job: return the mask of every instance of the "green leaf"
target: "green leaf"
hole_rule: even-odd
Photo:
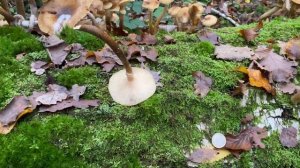
[[[141,14],[142,12],[142,1],[135,1],[133,4],[133,8],[132,6],[133,11],[137,14]]]
[[[157,18],[161,15],[164,9],[163,7],[160,7],[156,9],[153,14],[154,17]]]

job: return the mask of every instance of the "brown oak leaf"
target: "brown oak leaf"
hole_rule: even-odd
[[[99,100],[78,100],[78,101],[71,99],[67,99],[69,100],[65,100],[54,105],[48,106],[44,106],[40,107],[39,112],[55,112],[63,110],[69,108],[73,107],[78,108],[84,109],[89,107],[91,106],[95,107],[99,105]]]
[[[226,143],[225,148],[230,150],[237,151],[248,151],[252,149],[254,147],[265,148],[265,145],[260,141],[268,136],[267,131],[267,130],[263,128],[255,127],[248,127],[248,128],[243,130],[237,135],[235,135],[229,134],[225,136],[226,138]]]
[[[280,141],[282,145],[290,148],[295,147],[296,147],[298,143],[297,138],[297,129],[293,127],[288,127],[290,128],[283,128],[281,133],[280,136]]]
[[[240,33],[241,35],[247,42],[252,41],[259,35],[259,31],[263,28],[263,23],[264,22],[260,21],[255,28],[245,29],[240,30]]]
[[[201,32],[197,33],[198,38],[202,41],[208,41],[212,43],[214,45],[219,45],[220,43],[220,37],[216,34],[212,32],[206,31],[199,31]]]
[[[219,45],[221,46],[216,46],[215,50],[215,54],[217,58],[226,60],[230,60],[241,61],[245,59],[251,59],[255,54],[253,50],[251,48],[247,47],[236,47],[229,45]]]
[[[146,45],[155,45],[157,42],[157,40],[155,36],[147,33],[142,33],[141,35],[137,35],[137,34],[132,33],[128,35],[128,37],[129,39],[137,44]]]
[[[205,76],[202,72],[198,71],[193,73],[193,76],[196,80],[196,84],[194,84],[195,92],[198,96],[199,94],[201,98],[205,97],[207,95],[211,88],[213,81],[211,78]]]
[[[300,38],[295,38],[297,39],[292,39],[286,43],[285,50],[285,51],[289,58],[295,60],[299,60],[300,58]]]
[[[176,41],[173,37],[169,35],[165,35],[164,38],[164,43],[167,44],[175,44],[176,42]]]

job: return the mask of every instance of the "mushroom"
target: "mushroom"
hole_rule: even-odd
[[[143,2],[142,7],[148,9],[149,11],[149,31],[151,34],[154,32],[153,17],[152,19],[153,15],[153,11],[157,8],[158,8],[160,3],[159,4],[159,0],[143,0]]]
[[[197,2],[198,3],[191,4],[189,7],[189,14],[191,22],[191,26],[192,24],[190,31],[193,32],[194,32],[196,28],[200,21],[202,15],[204,11],[204,9],[201,3]]]
[[[179,9],[176,16],[176,20],[180,31],[182,31],[183,27],[183,24],[189,23],[188,22],[190,18],[189,13],[189,7],[183,7]]]
[[[202,21],[202,24],[205,26],[210,27],[216,24],[218,20],[217,17],[216,17],[213,15],[207,15],[207,17],[206,15]]]
[[[292,0],[294,3],[299,4],[300,4],[300,0]]]
[[[162,4],[164,4],[164,9],[160,16],[158,17],[155,23],[154,27],[153,32],[149,32],[152,34],[155,34],[157,31],[160,23],[163,17],[164,17],[168,10],[169,4],[173,2],[175,0],[160,0],[158,1]]]
[[[61,31],[64,25],[68,25],[70,27],[74,27],[80,20],[86,16],[89,11],[89,8],[93,0],[63,0],[65,1],[57,0],[50,0],[40,9],[40,13],[38,17],[38,24],[42,32],[52,35],[56,33]]]
[[[128,106],[132,106],[140,103],[144,101],[150,97],[155,93],[156,87],[155,81],[152,75],[149,71],[136,67],[132,68],[129,63],[119,45],[104,31],[99,29],[95,26],[89,25],[81,25],[80,30],[90,33],[100,38],[107,43],[119,58],[122,62],[126,70],[122,70],[116,73],[110,78],[109,83],[109,87],[108,85],[110,95],[112,96],[113,100],[122,105]]]

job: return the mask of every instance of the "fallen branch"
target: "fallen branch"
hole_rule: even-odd
[[[263,20],[269,17],[275,13],[282,8],[279,8],[281,7],[276,6],[266,12],[262,15],[259,17],[259,21]]]
[[[13,23],[15,19],[14,18],[12,15],[1,7],[0,8],[0,15],[3,15],[6,21],[11,24],[12,23]]]
[[[223,13],[220,11],[214,8],[211,8],[211,11],[216,14],[222,17],[232,23],[232,24],[236,26],[240,26],[240,24],[239,24],[234,20],[228,16],[224,13]]]

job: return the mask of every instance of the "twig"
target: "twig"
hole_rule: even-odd
[[[218,9],[212,8],[211,7],[211,11],[216,14],[222,17],[230,22],[235,26],[239,26],[241,25],[236,22],[236,21],[229,17],[224,13],[221,13],[223,12],[216,10]]]
[[[280,7],[278,6],[276,6],[266,12],[262,15],[259,17],[259,21],[260,21],[269,17],[279,10],[280,10]]]

